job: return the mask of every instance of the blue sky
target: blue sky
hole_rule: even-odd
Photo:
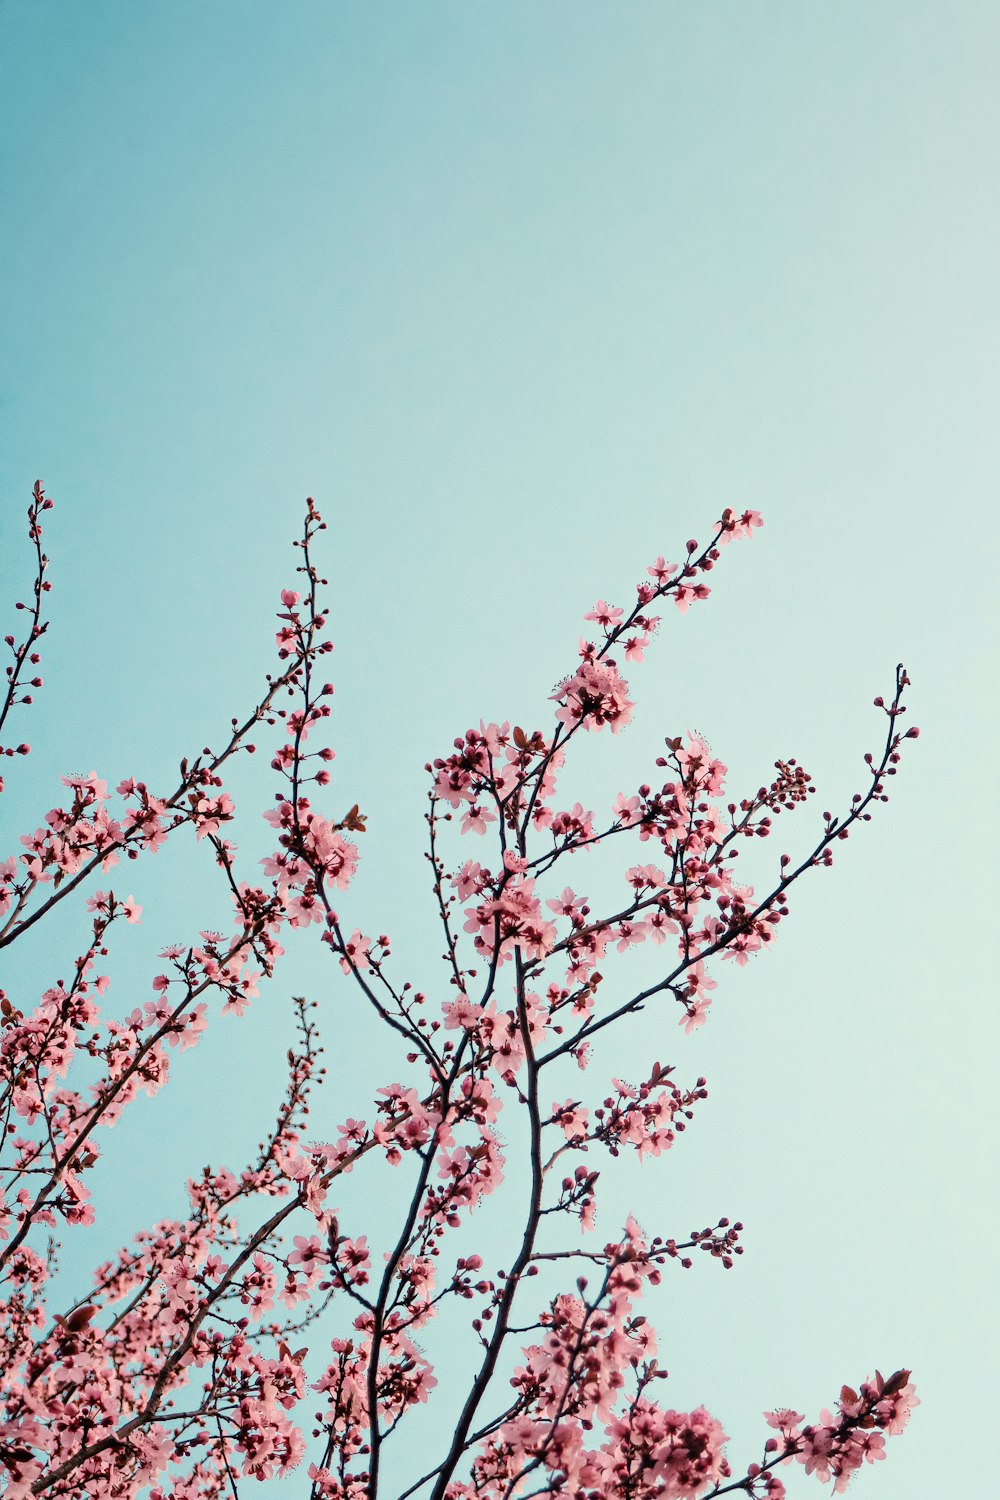
[[[632,681],[640,711],[621,741],[590,746],[579,786],[600,798],[642,778],[664,734],[698,727],[731,768],[733,787],[756,788],[777,755],[795,754],[815,776],[824,807],[849,800],[879,725],[870,703],[904,659],[923,736],[907,757],[890,805],[798,898],[775,950],[741,974],[727,967],[709,1027],[686,1041],[672,1022],[628,1042],[636,1071],[652,1048],[709,1077],[713,1095],[681,1148],[620,1190],[674,1232],[728,1213],[747,1221],[747,1255],[725,1282],[702,1271],[666,1292],[659,1314],[675,1404],[706,1402],[733,1436],[734,1460],[756,1453],[759,1411],[786,1402],[811,1413],[872,1368],[912,1364],[924,1404],[884,1465],[858,1476],[853,1493],[889,1500],[979,1487],[985,1459],[972,1436],[995,1382],[995,974],[985,932],[998,894],[989,847],[995,799],[995,518],[997,11],[995,4],[477,4],[6,4],[0,5],[0,149],[3,177],[0,576],[8,596],[26,574],[20,520],[36,476],[58,500],[48,533],[56,592],[32,757],[4,814],[5,844],[52,803],[58,773],[83,768],[159,782],[254,697],[305,494],[314,494],[331,525],[322,543],[336,638],[335,796],[371,817],[350,919],[396,936],[401,962],[433,962],[421,854],[423,763],[481,716],[541,722],[595,597],[621,600],[657,552],[675,556],[728,504],[761,508],[766,529],[723,559],[709,604],[671,622]],[[111,1151],[104,1224],[114,1242],[210,1149],[225,1159],[256,1139],[288,1017],[281,997],[303,988],[332,1008],[338,1037],[348,996],[302,944],[265,1005],[208,1041],[168,1092]],[[191,874],[182,853],[133,874],[147,917],[121,957],[123,983],[144,987],[154,950],[226,910],[211,880]],[[353,1065],[335,1049],[321,1121],[332,1130]],[[238,787],[248,814],[273,794],[260,765]],[[49,961],[40,944],[13,973],[27,993]],[[782,835],[804,849],[814,830],[801,813]],[[947,1433],[962,1455],[942,1474]],[[248,815],[246,848],[264,839]]]

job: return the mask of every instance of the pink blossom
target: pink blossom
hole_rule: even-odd
[[[490,878],[489,872],[484,870],[482,866],[474,861],[467,861],[459,870],[453,878],[452,883],[458,891],[459,899],[463,901],[473,894],[479,894],[489,882]]]
[[[624,612],[620,607],[610,606],[603,600],[598,600],[591,611],[587,612],[583,617],[585,621],[594,621],[598,623],[607,631],[611,630],[623,616]]]
[[[634,704],[627,696],[628,686],[611,660],[599,661],[583,660],[574,675],[566,679],[551,697],[562,705],[556,712],[556,718],[569,727],[580,724],[589,729],[601,730],[607,723],[615,734],[630,721]]]
[[[666,562],[661,554],[647,570],[648,575],[654,579],[659,587],[667,583],[673,574],[677,572],[677,565]]]
[[[571,887],[566,886],[558,898],[551,898],[546,901],[548,908],[558,915],[573,919],[581,916],[586,898],[578,897]]]
[[[461,823],[461,830],[463,834],[472,833],[482,836],[486,833],[488,824],[496,822],[496,815],[488,809],[474,803],[463,815]]]
[[[638,796],[628,797],[623,793],[619,793],[612,810],[616,820],[622,827],[634,826],[640,819],[641,802]]]

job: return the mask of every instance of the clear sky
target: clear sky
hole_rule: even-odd
[[[22,516],[35,477],[58,499],[48,532],[55,587],[44,696],[29,733],[39,747],[3,815],[4,850],[51,805],[62,770],[141,775],[155,786],[250,702],[269,660],[270,622],[307,492],[330,519],[320,562],[332,585],[337,684],[335,805],[357,801],[370,816],[363,867],[344,914],[367,930],[388,930],[428,983],[436,948],[420,859],[425,761],[481,716],[542,723],[594,598],[621,600],[657,552],[673,557],[728,504],[761,508],[766,530],[724,557],[709,604],[671,622],[632,681],[640,712],[627,735],[593,753],[580,782],[602,797],[642,778],[664,734],[700,728],[743,791],[760,785],[776,755],[798,755],[834,809],[850,800],[880,725],[870,703],[904,659],[923,736],[907,757],[890,804],[797,899],[775,950],[741,973],[726,965],[709,1026],[686,1040],[669,1017],[629,1043],[635,1072],[652,1051],[710,1079],[711,1098],[683,1143],[620,1190],[646,1222],[675,1233],[729,1214],[747,1222],[747,1255],[725,1279],[710,1267],[668,1286],[656,1312],[675,1405],[707,1403],[733,1437],[734,1463],[756,1455],[762,1409],[789,1404],[811,1414],[872,1369],[912,1365],[924,1404],[883,1465],[859,1475],[853,1493],[882,1500],[987,1492],[995,1463],[982,1435],[996,1387],[995,971],[996,633],[997,150],[1000,7],[989,3],[506,3],[61,3],[5,0],[0,6],[0,150],[3,166],[0,578],[8,595],[28,575]],[[332,1131],[355,1064],[344,1051],[346,990],[304,945],[251,1018],[219,1029],[111,1152],[93,1260],[139,1221],[177,1209],[174,1184],[209,1155],[236,1163],[271,1108],[292,990],[306,989],[330,1008],[332,1086],[317,1129]],[[121,960],[123,979],[144,995],[154,951],[179,934],[221,921],[226,902],[180,853],[133,874],[147,916]],[[25,995],[51,981],[49,949],[39,943],[11,977]],[[241,807],[263,806],[273,791],[261,765],[241,782]],[[781,829],[792,852],[811,840],[820,808]],[[792,1494],[819,1493],[797,1470]]]

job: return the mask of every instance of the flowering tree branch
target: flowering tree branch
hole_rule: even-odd
[[[366,814],[322,812],[334,752],[322,740],[333,685],[320,681],[327,618],[313,552],[323,519],[308,501],[295,587],[280,591],[278,662],[250,714],[233,720],[223,748],[181,760],[179,784],[163,797],[129,777],[111,794],[97,774],[64,776],[68,794],[0,865],[0,947],[9,946],[72,896],[89,929],[68,974],[33,1000],[0,992],[1,1211],[0,1460],[8,1497],[238,1497],[243,1479],[281,1478],[307,1457],[311,1500],[372,1500],[391,1489],[403,1500],[504,1500],[535,1495],[591,1500],[661,1500],[735,1492],[781,1500],[779,1469],[795,1461],[841,1490],[861,1463],[877,1461],[917,1401],[906,1370],[842,1389],[835,1414],[770,1413],[762,1457],[734,1478],[722,1426],[704,1407],[681,1413],[663,1404],[655,1333],[639,1309],[643,1289],[705,1254],[731,1269],[743,1226],[726,1218],[690,1235],[648,1232],[633,1218],[603,1245],[593,1239],[603,1159],[664,1155],[708,1096],[705,1078],[681,1085],[672,1064],[651,1061],[641,1082],[596,1081],[594,1049],[652,1003],[674,1002],[686,1033],[707,1021],[716,959],[742,965],[773,942],[796,881],[833,861],[833,848],[884,803],[903,748],[906,674],[898,667],[880,752],[866,757],[866,788],[795,857],[783,854],[761,891],[736,876],[736,862],[812,794],[812,780],[794,760],[777,760],[771,784],[727,801],[724,767],[699,735],[668,736],[652,777],[595,810],[560,800],[558,781],[580,735],[626,727],[635,708],[619,662],[640,664],[669,602],[682,614],[703,598],[725,543],[752,535],[760,516],[726,510],[706,546],[690,540],[683,565],[655,558],[628,609],[599,600],[584,618],[595,629],[554,691],[549,725],[479,724],[428,766],[427,854],[446,983],[425,990],[395,973],[389,934],[365,935],[337,910],[356,873]],[[215,1009],[240,1016],[279,964],[287,929],[312,929],[383,1033],[397,1077],[376,1083],[368,1119],[344,1119],[334,1145],[307,1139],[311,1090],[324,1079],[315,1003],[297,999],[286,1092],[269,1135],[238,1173],[212,1166],[187,1183],[187,1214],[159,1222],[95,1270],[90,1287],[63,1314],[51,1311],[58,1237],[94,1220],[87,1178],[99,1166],[103,1132],[168,1083],[171,1062],[200,1039]],[[135,898],[94,887],[125,859],[147,858],[188,829],[210,854],[234,906],[230,935],[207,931],[162,951],[144,1005],[111,1011],[106,960],[113,937],[142,916]],[[229,838],[236,811],[221,774],[256,733],[278,730],[272,852],[250,881]],[[20,638],[13,635],[0,725],[32,700],[48,583],[40,520],[52,504],[36,484],[28,513],[36,576]],[[345,1214],[331,1199],[342,1176],[382,1161],[398,1174],[389,1231]],[[506,1200],[510,1251],[456,1254],[452,1239],[496,1193]],[[585,882],[589,860],[626,853],[623,893],[605,907],[565,883],[569,860]],[[468,1368],[463,1397],[451,1408],[433,1372],[438,1327]],[[435,1409],[436,1460],[416,1466],[396,1440],[426,1403]],[[617,959],[643,943],[664,956],[657,980],[630,991]],[[526,1137],[525,1170],[509,1173],[499,1130],[504,1113]],[[300,1409],[320,1404],[308,1435]]]

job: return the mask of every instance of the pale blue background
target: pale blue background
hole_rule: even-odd
[[[858,1476],[853,1493],[882,1500],[985,1492],[995,1463],[983,1430],[996,1395],[995,990],[995,616],[997,136],[1000,10],[992,3],[444,4],[6,3],[0,9],[3,180],[2,575],[7,596],[28,575],[21,516],[36,475],[60,502],[47,532],[56,584],[43,699],[27,734],[39,747],[2,811],[5,848],[55,800],[54,778],[69,768],[140,774],[155,786],[253,700],[306,492],[331,520],[320,558],[334,589],[337,772],[331,807],[358,801],[371,816],[362,874],[343,908],[349,922],[388,932],[425,986],[435,971],[421,850],[423,762],[482,714],[540,723],[594,597],[622,600],[656,552],[674,556],[728,504],[762,508],[767,529],[723,559],[710,604],[677,621],[631,678],[641,708],[627,737],[591,744],[578,784],[596,799],[643,779],[663,734],[697,726],[732,768],[734,791],[756,788],[776,755],[796,754],[819,781],[821,807],[849,800],[881,722],[869,706],[905,659],[922,730],[888,808],[798,895],[777,949],[743,974],[726,967],[710,1026],[685,1042],[671,1014],[630,1039],[622,1071],[655,1052],[709,1078],[713,1094],[682,1146],[626,1183],[601,1222],[606,1234],[630,1203],[650,1228],[678,1234],[727,1212],[747,1220],[747,1255],[728,1277],[710,1265],[668,1285],[658,1315],[675,1404],[707,1403],[731,1433],[734,1466],[757,1456],[762,1408],[789,1403],[811,1414],[876,1365],[912,1364],[924,1404],[884,1465]],[[379,1068],[352,996],[311,946],[302,945],[246,1022],[218,1027],[164,1096],[110,1140],[100,1225],[66,1274],[106,1253],[132,1226],[180,1207],[174,1183],[210,1156],[237,1165],[277,1099],[290,989],[323,999],[334,1088],[316,1109],[318,1135],[365,1102],[351,1036]],[[119,1005],[145,998],[156,947],[227,918],[225,898],[182,849],[120,877],[147,907],[144,927],[119,939]],[[63,950],[39,940],[1,981],[24,1000],[55,977],[81,930],[65,922]],[[240,772],[241,806],[261,807],[273,790],[260,759]],[[781,829],[782,848],[804,849],[820,808]],[[252,857],[265,841],[252,817],[240,834]],[[819,1493],[796,1469],[791,1494]]]

